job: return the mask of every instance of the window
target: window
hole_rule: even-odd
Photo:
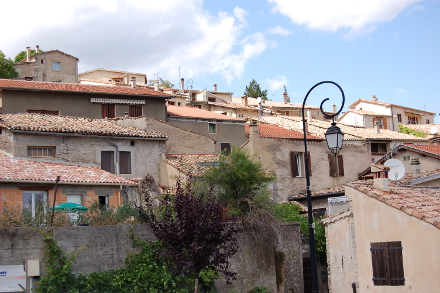
[[[328,154],[329,166],[329,175],[332,177],[344,176],[344,170],[343,159],[342,155],[340,155]]]
[[[168,105],[175,105],[175,102],[173,101],[168,101]]]
[[[108,199],[108,195],[100,195],[99,197],[98,195],[98,200],[99,208],[100,210],[104,210],[108,207],[109,203]]]
[[[418,117],[412,116],[408,116],[408,124],[418,124]]]
[[[115,104],[102,104],[101,106],[102,118],[114,118],[116,117]]]
[[[290,161],[291,171],[292,177],[303,177],[305,176],[304,163],[304,158],[303,153],[299,152],[295,152],[291,151],[290,154]],[[311,176],[312,174],[311,167],[310,152],[308,152],[308,163],[309,175]]]
[[[140,105],[129,105],[129,117],[138,117],[142,116],[142,106]]]
[[[210,123],[208,124],[209,128],[209,133],[216,133],[216,124],[212,123]]]
[[[404,276],[402,252],[402,246],[400,241],[396,241],[392,242],[381,242],[371,243],[371,247],[370,249],[372,257],[373,278],[372,278],[374,285],[379,286],[403,286],[405,282]]]
[[[47,199],[47,193],[44,191],[26,191],[24,192],[23,193],[23,208],[29,211],[33,217],[40,212],[44,212],[44,205]]]
[[[430,124],[430,120],[428,119],[425,120],[426,123],[424,124]]]
[[[122,151],[120,152],[119,153],[119,160],[120,174],[131,174],[131,152],[127,151]]]
[[[370,144],[371,152],[374,153],[381,154],[385,154],[387,151],[387,143],[377,143],[371,142]]]
[[[54,157],[55,153],[55,147],[27,147],[27,156],[30,157]]]
[[[44,114],[51,115],[55,115],[59,116],[59,111],[43,110],[27,110],[27,113]]]
[[[61,62],[52,62],[52,70],[55,71],[61,71]]]
[[[397,114],[397,118],[398,122],[402,122],[402,115],[401,114]]]
[[[230,143],[222,143],[220,144],[221,148],[221,152],[227,154],[229,154],[231,151],[231,147]]]
[[[386,118],[378,117],[374,118],[373,119],[373,123],[375,127],[376,125],[377,124],[378,124],[380,129],[387,129],[387,122]]]
[[[409,156],[404,156],[403,159],[405,161],[411,161],[411,157]]]
[[[111,173],[115,173],[114,160],[114,152],[112,151],[102,151],[101,154],[101,169],[102,169]]]

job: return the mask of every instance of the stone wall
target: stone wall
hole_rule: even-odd
[[[302,269],[302,259],[299,223],[287,223],[280,226],[280,232],[275,246],[268,249],[256,246],[257,241],[249,235],[242,234],[239,241],[240,245],[238,253],[234,255],[231,262],[233,270],[237,272],[237,280],[227,286],[225,280],[220,279],[216,285],[219,293],[235,291],[244,292],[258,286],[266,286],[271,293],[277,293],[275,265],[275,251],[282,251],[285,256],[285,262],[281,265],[284,269],[284,281],[279,292],[303,292]],[[54,228],[54,239],[65,253],[78,252],[72,269],[72,273],[89,273],[115,269],[124,265],[126,255],[130,252],[137,252],[136,248],[132,248],[132,241],[130,237],[130,225],[117,225],[116,226],[78,227]],[[28,259],[40,259],[41,275],[46,273],[43,262],[45,258],[45,244],[43,240],[43,236],[38,229],[28,228],[0,228],[0,265],[19,265]],[[144,225],[135,225],[133,229],[135,237],[147,240],[155,240],[154,234]]]

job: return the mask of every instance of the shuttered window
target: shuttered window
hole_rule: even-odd
[[[103,118],[114,118],[116,117],[115,104],[101,104],[102,119]]]
[[[370,249],[372,257],[373,278],[372,278],[374,285],[379,286],[403,286],[405,282],[404,276],[403,263],[402,250],[402,246],[400,241],[395,241],[393,242],[381,242],[371,243],[371,247]]]
[[[341,155],[328,154],[329,166],[329,175],[332,177],[344,176],[344,171],[343,156]]]
[[[303,153],[299,152],[295,152],[291,151],[290,154],[290,161],[291,171],[292,177],[303,177],[305,176],[304,163],[304,157]],[[310,152],[308,152],[308,165],[309,175],[311,176],[312,174]]]
[[[112,151],[102,151],[101,154],[101,169],[102,169],[111,173],[115,173],[114,160],[114,152]]]
[[[119,161],[120,167],[120,174],[131,174],[131,152],[127,151],[120,151],[119,153],[119,157],[120,163]]]
[[[142,116],[142,105],[129,105],[129,117],[138,117]]]

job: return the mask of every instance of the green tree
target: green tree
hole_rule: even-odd
[[[262,100],[268,100],[267,95],[267,90],[261,90],[260,86],[254,79],[250,82],[249,86],[246,86],[244,94],[245,96],[250,97],[256,98],[261,97]]]
[[[13,79],[18,77],[19,75],[19,73],[15,70],[14,66],[14,62],[9,58],[6,58],[3,52],[0,49],[0,78],[9,79]]]
[[[274,181],[274,176],[264,170],[262,163],[254,160],[244,149],[234,148],[231,153],[224,153],[220,156],[218,166],[213,167],[206,172],[203,177],[204,181],[210,186],[214,188],[214,193],[218,196],[221,201],[225,202],[234,209],[240,215],[245,216],[249,210],[251,205],[268,201],[267,183]]]
[[[21,51],[21,52],[17,54],[14,60],[14,63],[18,63],[26,59],[26,56],[27,52],[25,51]],[[36,52],[37,51],[33,49],[29,51],[31,56],[35,54]],[[39,53],[43,52],[40,48],[39,50]]]
[[[168,88],[172,88],[174,87],[174,83],[173,85],[169,80],[165,80],[161,78],[159,78],[159,87]],[[155,80],[153,80],[149,82],[148,85],[153,86],[155,82]]]

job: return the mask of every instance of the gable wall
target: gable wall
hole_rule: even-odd
[[[439,262],[440,258],[440,230],[425,221],[420,220],[384,203],[372,198],[353,188],[346,186],[346,195],[350,198],[353,210],[354,226],[356,238],[356,256],[358,264],[359,288],[360,292],[435,292],[440,286],[440,280],[438,276],[440,272]],[[370,243],[375,242],[387,242],[389,241],[401,241],[403,249],[403,261],[405,281],[405,286],[374,286],[372,279],[372,269]]]
[[[387,107],[384,105],[373,104],[371,103],[360,102],[359,104],[355,106],[355,109],[361,110],[374,112],[386,115],[392,115],[391,110],[391,108]]]

